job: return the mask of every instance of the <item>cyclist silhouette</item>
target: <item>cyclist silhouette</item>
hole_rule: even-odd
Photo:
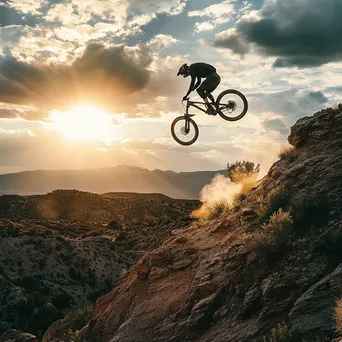
[[[197,89],[197,92],[199,95],[205,102],[207,109],[207,113],[211,115],[216,115],[217,113],[208,101],[208,97],[212,102],[216,102],[211,94],[217,87],[220,83],[221,79],[217,73],[215,67],[209,64],[201,62],[192,64],[189,67],[186,63],[181,66],[177,74],[177,76],[181,75],[185,78],[191,75],[191,81],[189,89],[187,93],[183,98],[184,101],[188,99],[189,94],[193,91]],[[205,80],[201,83],[201,78],[205,78]]]

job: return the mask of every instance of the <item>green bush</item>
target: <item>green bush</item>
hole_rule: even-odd
[[[68,313],[64,318],[64,321],[72,331],[78,330],[82,329],[85,325],[87,325],[91,318],[94,312],[94,308],[92,306],[88,306],[88,307],[77,309]]]
[[[277,211],[281,208],[286,209],[288,204],[288,192],[286,188],[282,186],[278,186],[270,191],[266,196],[267,197],[262,197],[258,199],[259,205],[259,209],[256,211],[259,217],[260,223],[265,223],[270,217],[273,213]]]
[[[293,219],[294,223],[297,228],[303,228],[308,227],[315,223],[320,223],[327,218],[329,211],[329,205],[327,200],[323,198],[313,197],[301,191],[294,199],[291,204],[290,208],[290,212]]]
[[[253,233],[245,235],[244,240],[246,242],[248,249],[256,254],[259,258],[266,259],[276,259],[284,254],[287,248],[289,237],[290,232],[293,226],[293,222],[291,217],[289,213],[284,211],[280,208],[277,212],[272,215],[268,223],[262,225],[260,230]]]

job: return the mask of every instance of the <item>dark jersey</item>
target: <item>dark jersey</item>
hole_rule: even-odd
[[[200,63],[195,63],[190,65],[190,75],[193,77],[201,78],[205,78],[209,76],[211,74],[216,72],[216,68],[211,65],[206,63],[198,62]]]
[[[216,73],[216,68],[209,64],[201,62],[197,63],[195,63],[190,65],[190,69],[191,83],[188,91],[185,97],[186,97],[201,84],[201,78],[205,78],[209,76],[211,74]],[[195,83],[197,77],[197,81],[195,85]]]

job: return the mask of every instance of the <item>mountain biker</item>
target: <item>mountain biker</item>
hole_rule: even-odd
[[[208,97],[214,103],[214,99],[211,94],[217,87],[220,83],[221,79],[217,73],[215,67],[209,64],[201,62],[192,64],[189,67],[186,63],[181,66],[177,74],[177,76],[181,75],[185,78],[191,75],[191,83],[187,94],[183,97],[183,101],[187,100],[190,93],[196,89],[199,95],[205,102],[207,109],[207,113],[210,115],[216,115],[217,113],[208,101]],[[206,78],[204,80],[201,85],[201,78]],[[197,81],[195,85],[196,78]]]

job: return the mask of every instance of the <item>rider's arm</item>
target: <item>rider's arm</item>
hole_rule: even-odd
[[[201,83],[201,78],[199,77],[197,77],[197,81],[195,85],[193,87],[192,91],[194,91],[197,87],[198,89],[198,87]]]
[[[187,93],[184,97],[187,98],[192,91],[195,83],[196,78],[195,76],[191,76],[191,83],[189,89]]]

